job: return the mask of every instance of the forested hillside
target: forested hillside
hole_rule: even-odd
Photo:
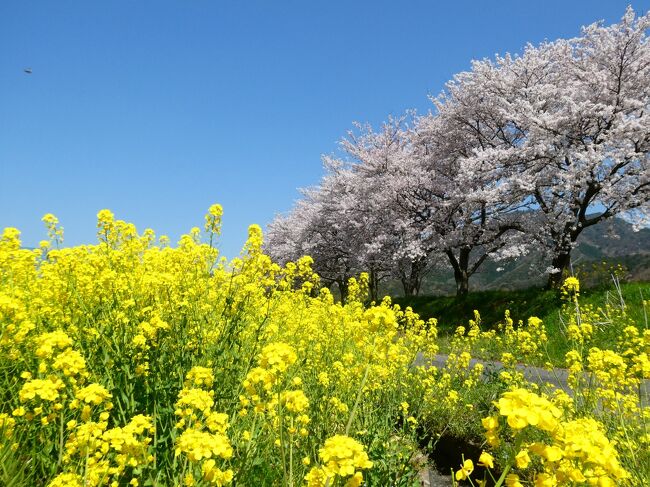
[[[619,264],[623,269],[618,271],[621,277],[628,281],[650,281],[650,229],[646,228],[635,231],[632,225],[621,219],[615,218],[593,227],[588,228],[580,235],[577,246],[572,255],[573,272],[581,277],[588,285],[599,285],[611,280],[610,274]],[[543,286],[547,278],[545,272],[546,264],[541,254],[533,249],[528,255],[509,262],[486,262],[472,278],[470,291],[522,289]],[[456,292],[452,269],[442,260],[441,264],[431,270],[424,280],[420,295],[447,295]],[[397,281],[387,281],[382,288],[382,294],[397,296],[403,295],[402,284]]]

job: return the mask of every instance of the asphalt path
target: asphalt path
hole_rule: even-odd
[[[549,384],[557,389],[560,389],[573,396],[573,391],[569,386],[567,382],[569,373],[567,369],[560,368],[556,368],[549,370],[539,367],[522,364],[516,364],[514,369],[523,374],[527,381],[542,385]],[[478,363],[484,365],[483,376],[486,380],[492,375],[499,372],[505,368],[502,362],[477,359],[471,359],[470,364],[471,367]],[[448,359],[448,355],[442,354],[438,354],[428,362],[422,354],[418,354],[414,365],[432,366],[443,369]],[[640,401],[642,406],[648,406],[650,403],[650,380],[642,380],[639,392]],[[589,374],[584,375],[589,380]]]

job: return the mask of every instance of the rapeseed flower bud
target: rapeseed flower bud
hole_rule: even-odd
[[[301,413],[305,411],[309,406],[309,401],[308,399],[302,390],[294,390],[292,391],[285,391],[281,393],[280,400],[281,402],[287,410],[293,413]]]
[[[52,366],[54,370],[60,370],[66,377],[73,377],[82,373],[86,367],[86,362],[83,356],[77,350],[69,349],[60,353],[54,360]]]
[[[14,427],[16,422],[15,419],[10,416],[6,413],[0,413],[0,433],[4,433],[5,438],[10,438],[12,435]],[[0,445],[2,444],[0,440]]]
[[[208,389],[212,387],[214,380],[214,376],[211,368],[196,366],[192,367],[186,376],[185,385],[187,387],[195,387],[202,388],[204,387]]]
[[[221,224],[223,213],[223,209],[221,205],[217,204],[210,205],[210,207],[207,214],[205,216],[205,231],[208,233],[212,233],[216,235],[220,235],[221,231]]]
[[[322,386],[327,387],[329,386],[330,382],[329,376],[327,372],[320,372],[318,375],[318,381]]]
[[[561,289],[563,294],[569,296],[569,295],[574,296],[578,296],[580,289],[580,284],[579,280],[575,277],[568,277],[563,283]]]
[[[228,415],[224,413],[212,412],[207,415],[205,419],[205,424],[209,431],[213,433],[220,433],[224,434],[229,425],[228,422]]]
[[[259,366],[273,373],[284,373],[297,359],[296,351],[290,345],[280,342],[276,342],[265,346],[262,351],[258,359]]]
[[[210,414],[210,411],[214,404],[213,393],[212,391],[207,391],[200,389],[193,388],[189,389],[182,389],[179,394],[179,397],[176,403],[176,414],[180,416],[191,416],[194,410],[201,412],[206,416]]]

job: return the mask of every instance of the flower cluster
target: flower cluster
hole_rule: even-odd
[[[525,389],[515,389],[515,390],[504,393],[496,404],[499,414],[506,417],[508,426],[514,430],[520,430],[530,425],[552,434],[558,428],[559,422],[562,412],[549,400]]]
[[[533,459],[537,459],[541,465],[541,471],[534,472],[535,486],[575,485],[587,484],[592,485],[618,485],[625,479],[629,478],[629,474],[620,464],[618,453],[613,444],[605,435],[603,425],[591,417],[571,420],[562,420],[563,412],[548,399],[523,389],[517,389],[504,393],[496,403],[499,416],[492,416],[483,419],[488,444],[493,447],[499,446],[500,416],[506,419],[506,425],[510,429],[515,447],[510,461],[519,471],[524,471],[532,465]],[[505,481],[506,485],[522,485],[519,474],[510,473]],[[457,478],[467,478],[472,470],[462,469],[457,474]],[[536,442],[527,440],[531,438],[537,438]]]
[[[214,405],[214,391],[210,390],[214,381],[212,369],[200,366],[195,366],[186,374],[185,387],[180,392],[175,407],[175,415],[179,418],[176,427],[181,432],[175,442],[175,456],[183,455],[193,467],[183,480],[188,485],[194,485],[195,478],[201,478],[209,484],[221,487],[232,481],[234,474],[232,469],[224,468],[224,462],[233,457],[233,449],[226,434],[228,426],[228,415],[211,410]]]
[[[135,470],[149,464],[154,460],[150,452],[151,436],[155,430],[152,418],[142,415],[134,416],[125,426],[121,427],[108,428],[108,413],[102,413],[98,422],[87,421],[75,426],[75,422],[70,422],[68,426],[72,431],[65,445],[65,458],[66,472],[62,473],[52,481],[53,485],[66,485],[65,482],[75,478],[79,473],[83,473],[84,485],[95,487],[113,482],[117,483],[122,479],[127,479],[131,476],[131,485],[138,485],[137,477],[132,475]]]
[[[363,480],[362,470],[371,468],[374,464],[369,459],[364,447],[355,439],[342,435],[337,435],[326,440],[324,445],[319,451],[320,466],[312,468],[305,478],[309,487],[324,487],[328,485],[333,485],[337,478],[346,479],[346,485],[351,487],[360,485]]]
[[[517,371],[520,362],[539,359],[547,344],[545,324],[535,318],[516,323],[507,315],[502,327],[484,331],[479,313],[454,335],[445,365],[434,367],[438,346],[437,321],[421,319],[413,310],[395,305],[387,297],[377,304],[365,305],[373,280],[366,274],[352,281],[347,302],[338,302],[313,271],[311,257],[281,266],[263,253],[261,230],[253,226],[241,257],[226,263],[213,239],[220,228],[221,208],[210,207],[204,230],[195,227],[176,244],[148,229],[141,233],[106,209],[98,214],[98,244],[64,249],[57,240],[34,250],[23,249],[16,229],[5,230],[0,238],[0,361],[3,408],[0,412],[0,447],[5,465],[27,466],[37,486],[90,485],[299,485],[412,485],[417,477],[420,433],[480,431],[482,416],[490,452],[459,461],[458,479],[475,476],[482,470],[511,469],[503,480],[508,484],[638,482],[634,466],[642,464],[650,439],[644,429],[649,414],[637,394],[649,373],[650,335],[615,310],[580,307],[580,319],[564,322],[578,327],[581,339],[569,342],[570,393],[528,383]],[[600,314],[621,326],[610,348],[593,342],[604,329]],[[504,362],[501,374],[477,358],[486,351]],[[59,228],[54,216],[47,216],[46,224]]]

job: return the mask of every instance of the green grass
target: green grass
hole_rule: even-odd
[[[563,365],[564,355],[569,348],[564,334],[561,313],[563,302],[558,291],[531,288],[522,290],[508,291],[484,291],[471,293],[462,299],[452,296],[420,296],[408,298],[396,297],[393,301],[403,307],[410,306],[424,319],[437,318],[440,336],[441,352],[445,352],[450,337],[458,325],[467,325],[468,321],[473,318],[473,311],[478,310],[482,318],[481,327],[484,331],[493,328],[503,321],[505,310],[510,310],[511,318],[516,322],[535,315],[544,321],[547,328],[549,339],[547,352],[552,363],[559,366]],[[647,328],[650,317],[645,316],[642,300],[650,300],[650,282],[621,283],[621,295],[625,303],[628,315],[640,329]],[[580,294],[580,305],[590,304],[596,307],[603,306],[608,302],[620,306],[620,295],[613,284],[584,290]],[[614,337],[605,330],[597,336],[595,345],[605,349]],[[644,310],[649,311],[647,305]]]

